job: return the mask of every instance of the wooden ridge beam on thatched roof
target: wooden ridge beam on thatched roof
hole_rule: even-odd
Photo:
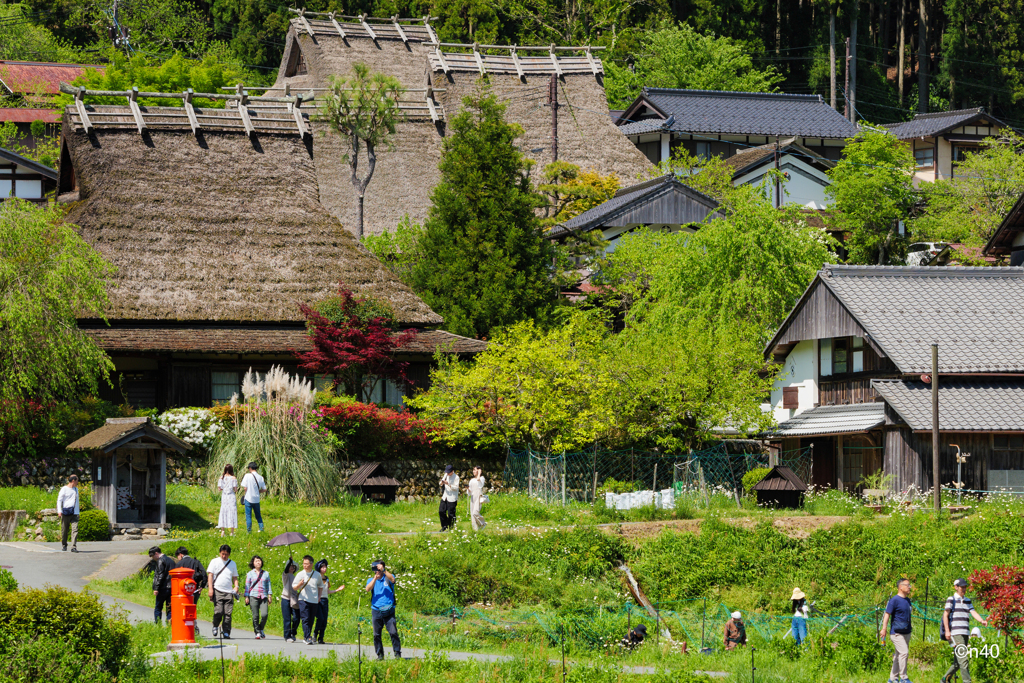
[[[554,74],[560,77],[566,74],[590,73],[596,76],[603,73],[603,65],[600,59],[596,59],[591,52],[605,49],[600,46],[578,46],[560,47],[553,45],[543,46],[493,45],[446,43],[437,43],[429,56],[432,70],[447,73],[454,71],[466,71],[479,72],[482,76],[488,73],[501,74],[514,74],[523,79],[530,75]],[[520,56],[520,51],[545,51],[548,55],[532,56]],[[442,47],[468,48],[471,52],[442,52]],[[508,50],[508,55],[486,53],[481,51]],[[558,54],[580,52],[584,54]]]
[[[303,100],[314,100],[312,93],[288,97],[272,97],[250,98],[240,83],[232,95],[216,93],[195,93],[190,89],[181,93],[163,93],[141,92],[135,87],[128,91],[89,91],[82,87],[75,88],[62,82],[60,88],[62,92],[75,95],[75,104],[66,108],[69,122],[89,133],[98,128],[115,129],[134,126],[141,135],[154,127],[165,130],[188,126],[197,136],[203,128],[214,130],[244,130],[249,136],[258,133],[298,133],[302,136],[309,135],[308,116],[300,111]],[[138,103],[139,98],[182,99],[182,109],[163,106],[143,106]],[[126,105],[85,105],[85,96],[100,97],[126,97]],[[193,102],[194,98],[221,100],[236,106],[222,109],[197,109]],[[259,104],[258,108],[250,109],[252,103]]]
[[[429,23],[439,18],[426,16],[420,18],[380,17],[372,17],[365,15],[343,15],[333,12],[310,12],[303,9],[290,8],[288,11],[298,16],[292,21],[297,22],[307,34],[315,39],[317,35],[337,37],[347,42],[351,38],[365,38],[376,42],[380,40],[398,40],[407,45],[411,42],[436,43],[437,37]],[[312,17],[323,17],[316,20]]]

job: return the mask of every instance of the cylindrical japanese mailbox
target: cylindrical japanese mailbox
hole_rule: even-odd
[[[196,583],[193,579],[193,569],[183,567],[174,569],[169,571],[172,586],[171,607],[172,615],[170,648],[181,647],[195,644],[196,605],[193,600],[193,594],[198,589]]]

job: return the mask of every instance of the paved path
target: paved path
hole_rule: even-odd
[[[117,581],[138,571],[148,563],[148,557],[142,554],[150,545],[141,541],[112,541],[108,542],[79,542],[79,553],[62,552],[59,543],[28,542],[0,542],[0,566],[10,569],[21,587],[43,588],[47,585],[58,585],[75,591],[82,590],[94,577]],[[236,629],[231,639],[217,642],[190,650],[190,654],[204,660],[226,659],[238,659],[246,653],[284,655],[292,659],[324,657],[333,651],[339,659],[356,658],[358,647],[353,644],[306,645],[300,642],[288,643],[281,637],[271,635],[264,640],[256,640],[251,632]],[[97,594],[104,603],[121,608],[132,622],[149,622],[153,617],[152,607]],[[515,660],[512,656],[465,652],[446,652],[450,660],[493,662]],[[372,632],[367,629],[362,651],[363,658],[373,658]],[[403,658],[421,658],[428,652],[422,649],[404,648]],[[625,673],[652,674],[656,671],[651,667],[622,667]],[[152,655],[155,661],[166,661],[179,653],[168,652]],[[201,634],[212,634],[212,622],[199,621]],[[704,672],[715,678],[729,677],[725,672]],[[385,637],[387,657],[391,658],[390,644]]]

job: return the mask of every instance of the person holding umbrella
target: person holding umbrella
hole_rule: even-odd
[[[298,596],[293,587],[294,575],[298,568],[293,559],[290,556],[286,563],[282,576],[282,583],[281,606],[283,622],[283,637],[288,642],[295,642],[300,622]]]

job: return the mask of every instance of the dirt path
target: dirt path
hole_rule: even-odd
[[[700,533],[701,519],[624,523],[599,526],[605,531],[622,535],[632,544],[658,536],[666,528],[679,532]],[[826,529],[850,519],[846,516],[794,516],[774,518],[773,526],[782,533],[791,538],[798,539],[806,538],[813,532],[819,529]],[[731,518],[720,518],[725,523],[748,529],[753,529],[763,520],[743,517]]]

